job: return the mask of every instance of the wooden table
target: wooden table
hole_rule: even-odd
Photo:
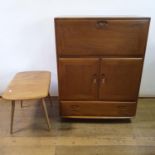
[[[3,98],[7,100],[11,100],[12,104],[11,113],[11,117],[10,132],[12,135],[13,131],[13,122],[15,107],[15,101],[20,100],[22,104],[23,99],[24,100],[35,99],[40,99],[42,100],[42,104],[44,111],[45,115],[49,130],[50,130],[50,123],[49,119],[46,105],[45,101],[45,97],[49,96],[49,87],[50,85],[51,73],[47,71],[29,71],[27,72],[21,72],[17,73],[6,90],[2,95]]]

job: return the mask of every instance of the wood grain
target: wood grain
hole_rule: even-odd
[[[72,155],[104,155],[102,154],[111,155],[154,155],[155,151],[155,148],[152,146],[119,146],[115,145],[117,146],[60,146],[56,147],[56,154],[54,155],[68,155],[68,153]]]
[[[2,96],[4,99],[13,100],[23,100],[28,99],[43,98],[47,96],[48,94],[50,83],[50,72],[46,71],[34,71],[30,72],[23,72],[17,73],[6,90],[2,95]]]
[[[66,18],[60,17],[55,19],[56,44],[57,54],[58,76],[58,80],[60,100],[61,116],[77,118],[77,116],[85,118],[91,118],[93,117],[98,118],[111,116],[112,117],[126,117],[127,114],[119,112],[115,104],[106,104],[107,108],[104,103],[108,101],[111,102],[134,102],[132,109],[128,108],[129,110],[128,116],[135,116],[136,104],[139,91],[141,78],[145,52],[149,28],[150,18],[137,17],[119,18],[121,17],[111,18],[106,17],[86,18],[88,17]],[[76,109],[71,108],[71,103],[78,108]],[[103,106],[97,104],[102,100]],[[95,101],[99,101],[95,105]],[[122,111],[121,106],[119,111]],[[89,110],[94,108],[94,110]]]
[[[13,133],[14,116],[15,106],[15,102],[19,99],[21,103],[21,107],[23,107],[22,102],[24,100],[37,99],[41,98],[42,100],[43,109],[45,114],[45,117],[48,125],[49,131],[50,129],[50,122],[48,116],[48,114],[45,101],[44,98],[48,96],[50,94],[48,93],[49,89],[51,76],[50,72],[46,71],[29,71],[25,72],[21,72],[17,73],[11,82],[6,91],[5,90],[2,96],[4,100],[5,99],[12,101],[11,115],[10,132],[12,135]]]
[[[88,56],[119,56],[143,56],[145,52],[145,49],[149,24],[149,18],[133,18],[127,19],[129,18],[124,19],[116,18],[111,19],[105,18],[88,18],[90,19],[82,18],[56,18],[55,20],[57,39],[57,51],[59,56],[81,56],[79,55]]]
[[[99,86],[100,92],[99,90],[100,97],[99,95],[100,100],[111,101],[136,101],[139,91],[141,75],[142,72],[143,60],[142,58],[102,58],[101,63],[100,84],[100,88]]]
[[[123,102],[101,101],[60,101],[61,108],[61,112],[60,110],[62,116],[70,118],[70,117],[74,118],[78,118],[78,115],[80,118],[84,117],[84,119],[87,115],[87,118],[96,117],[96,118],[100,117],[104,118],[104,117],[108,118],[113,117],[118,117],[122,118],[127,117],[132,117],[135,115],[137,106],[136,102]]]
[[[66,100],[97,100],[98,94],[99,66],[99,59],[97,58],[63,58],[59,59],[59,65],[60,65],[59,69],[59,73],[60,89],[60,98]]]
[[[66,155],[70,154],[81,155],[93,154],[126,155],[155,155],[155,120],[154,122],[155,114],[155,99],[140,99],[139,102],[137,112],[137,116],[130,121],[120,120],[64,120],[59,120],[58,109],[58,101],[53,99],[53,108],[50,108],[51,106],[49,102],[47,104],[50,115],[50,119],[52,120],[52,127],[50,133],[45,130],[47,128],[45,123],[43,123],[43,114],[40,108],[40,100],[25,101],[24,106],[21,110],[20,104],[17,104],[16,109],[16,118],[14,129],[14,134],[13,136],[9,134],[10,116],[10,110],[11,106],[10,102],[1,99],[0,102],[0,153],[4,155],[30,155],[34,154],[43,155],[41,154],[50,155]]]

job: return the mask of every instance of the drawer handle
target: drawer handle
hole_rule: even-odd
[[[106,27],[107,27],[108,23],[107,21],[97,21],[96,27],[100,29],[102,29]]]
[[[80,109],[79,105],[71,105],[70,108],[71,106],[71,111],[76,113],[80,111]]]
[[[79,105],[71,105],[72,110],[73,109],[75,109],[79,108]]]

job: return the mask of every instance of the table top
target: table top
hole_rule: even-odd
[[[21,72],[17,73],[6,90],[2,95],[3,98],[9,100],[19,100],[32,99],[43,98],[47,96],[48,96],[49,87],[50,85],[51,73],[48,71],[29,71],[25,72]]]

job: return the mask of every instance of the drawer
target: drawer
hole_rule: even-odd
[[[82,116],[107,117],[131,117],[135,115],[136,111],[136,102],[114,102],[96,101],[60,101],[61,115],[62,116],[64,117],[69,116],[71,117]]]
[[[59,56],[80,56],[89,55],[94,56],[98,55],[113,56],[143,56],[145,51],[147,37],[149,25],[149,18],[126,18],[120,19],[122,18],[114,19],[105,18],[81,19],[77,18],[72,19],[68,18],[60,18],[56,19],[55,18],[56,33],[57,51]]]

